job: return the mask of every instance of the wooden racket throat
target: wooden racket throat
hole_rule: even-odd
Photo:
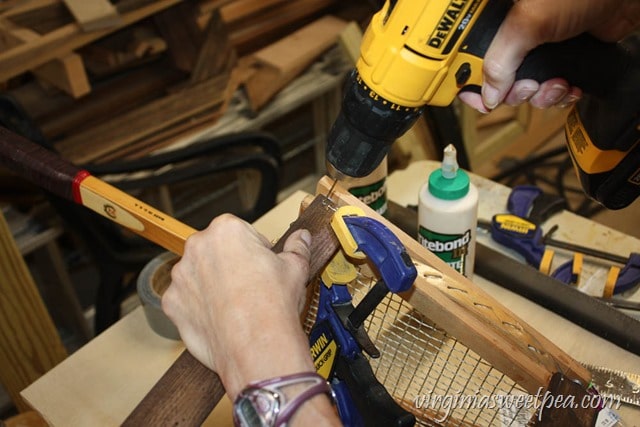
[[[468,347],[473,350],[529,392],[534,394],[541,388],[546,388],[553,373],[557,372],[588,385],[591,375],[589,371],[546,338],[522,321],[483,290],[453,269],[397,227],[373,211],[339,185],[334,185],[330,197],[338,205],[355,205],[361,207],[368,215],[382,222],[399,237],[418,268],[418,276],[412,290],[400,295],[414,307]],[[327,194],[335,182],[326,177],[318,181],[317,194]]]

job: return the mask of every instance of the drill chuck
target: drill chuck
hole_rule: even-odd
[[[326,158],[330,165],[329,171],[334,170],[334,179],[342,176],[361,177],[369,175],[383,160],[393,142],[407,131],[415,122],[422,112],[422,108],[400,106],[383,98],[366,85],[354,69],[348,77],[345,84],[343,101],[341,110],[329,133],[327,145]]]

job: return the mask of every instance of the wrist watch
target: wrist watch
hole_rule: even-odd
[[[326,393],[335,401],[335,396],[328,382],[321,376],[314,372],[304,372],[251,383],[241,391],[234,401],[233,408],[234,425],[238,427],[276,427],[285,426],[302,404],[317,394]],[[290,396],[284,393],[283,389],[293,385],[306,387],[296,387],[294,396]]]

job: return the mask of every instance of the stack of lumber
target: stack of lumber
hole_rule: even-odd
[[[257,112],[284,87],[334,44],[347,22],[332,15],[338,2],[333,0],[85,0],[8,0],[0,3],[0,79],[6,92],[19,102],[45,136],[65,158],[77,164],[98,163],[118,159],[140,157],[185,135],[211,125],[220,117],[239,88],[244,88],[252,109]]]

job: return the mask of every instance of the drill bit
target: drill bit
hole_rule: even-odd
[[[331,197],[334,191],[335,187],[338,182],[337,178],[336,180],[335,178],[334,181],[329,190],[326,197],[330,199],[331,201]]]

